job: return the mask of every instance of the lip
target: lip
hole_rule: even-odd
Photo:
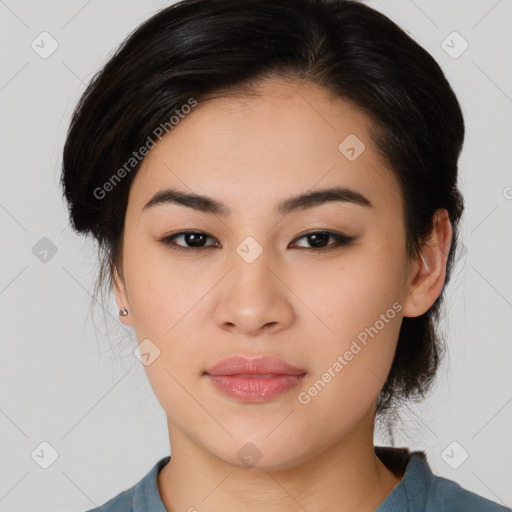
[[[204,372],[209,381],[222,393],[238,400],[249,403],[259,403],[268,401],[298,386],[306,374],[305,370],[293,366],[280,359],[272,357],[247,358],[242,356],[233,356],[221,360],[213,366]]]
[[[242,356],[233,356],[222,359],[204,372],[211,376],[227,376],[244,374],[253,375],[263,375],[267,374],[278,375],[302,375],[306,373],[305,370],[293,366],[278,358],[265,356],[256,358],[249,358]]]

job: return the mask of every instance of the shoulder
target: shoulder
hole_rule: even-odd
[[[140,512],[150,510],[157,512],[161,510],[165,512],[158,490],[157,477],[159,472],[169,461],[171,457],[167,456],[159,460],[148,472],[144,477],[131,487],[121,492],[99,507],[86,511],[89,512]]]
[[[459,484],[446,478],[433,475],[430,481],[427,504],[425,512],[443,511],[448,512],[510,512],[511,509],[498,504],[474,493],[464,488]]]
[[[387,497],[377,512],[497,512],[512,512],[512,509],[508,508],[465,489],[456,482],[433,474],[427,460],[425,452],[421,451],[410,452],[404,448],[394,448],[386,447],[376,449],[377,454],[390,470],[397,474],[403,474],[402,479]]]
[[[134,491],[136,486],[135,484],[133,487],[120,493],[99,507],[94,509],[89,510],[86,512],[133,512],[133,507],[132,507]]]

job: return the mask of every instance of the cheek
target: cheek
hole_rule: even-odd
[[[171,258],[170,248],[168,253],[154,241],[142,236],[126,237],[123,260],[126,279],[129,302],[133,311],[134,324],[135,328],[147,330],[160,337],[166,334],[172,327],[200,297],[199,281],[193,278],[193,273],[187,270],[186,265]]]
[[[315,358],[314,370],[303,399],[310,402],[305,406],[309,413],[323,421],[328,421],[329,411],[341,411],[343,419],[338,420],[342,423],[349,420],[345,411],[351,411],[350,416],[356,418],[366,410],[376,398],[386,379],[393,360],[401,324],[401,291],[405,266],[405,260],[398,243],[393,246],[380,244],[350,253],[336,261],[310,266],[307,271],[309,288],[303,288],[301,292],[307,299],[307,304],[322,321],[314,318],[318,342],[314,347]],[[338,421],[334,421],[333,428],[338,425]]]
[[[302,275],[308,275],[307,280],[299,278],[294,288],[315,315],[315,322],[324,339],[333,347],[356,336],[366,328],[371,326],[396,303],[401,301],[406,265],[404,256],[395,249],[382,245],[373,247],[366,247],[359,250],[347,251],[338,258],[320,261],[309,265]],[[386,316],[395,318],[397,306]]]
[[[382,274],[387,265],[368,265],[362,257],[357,265],[346,265],[341,269],[330,272],[330,278],[322,277],[322,272],[308,272],[318,285],[310,295],[308,304],[324,322],[316,320],[318,336],[316,346],[308,348],[313,357],[313,370],[307,386],[299,400],[303,407],[303,414],[318,425],[328,424],[333,432],[350,428],[375,401],[386,380],[393,360],[401,324],[401,308],[398,282],[400,273],[392,270]]]
[[[150,365],[145,368],[156,395],[160,398],[160,390],[162,385],[165,393],[180,394],[179,386],[174,389],[176,383],[172,380],[171,374],[181,382],[185,378],[193,380],[192,371],[197,369],[199,376],[198,356],[204,352],[204,333],[208,331],[208,322],[212,322],[209,307],[208,294],[216,280],[206,268],[201,268],[196,264],[187,263],[185,259],[171,258],[162,248],[133,243],[130,247],[128,243],[124,261],[127,286],[134,327],[139,343],[148,338],[157,348],[158,358]]]

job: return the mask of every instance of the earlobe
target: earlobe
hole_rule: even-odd
[[[124,282],[118,271],[117,266],[113,265],[113,285],[116,303],[118,307],[119,317],[120,320],[124,325],[131,326],[132,322],[129,305],[128,301]]]
[[[403,304],[403,313],[405,317],[416,317],[422,315],[430,308],[441,293],[444,285],[446,274],[446,265],[451,244],[452,234],[450,219],[446,209],[438,209],[434,217],[432,231],[428,240],[422,244],[419,254],[411,267],[411,272],[409,278],[408,293]]]

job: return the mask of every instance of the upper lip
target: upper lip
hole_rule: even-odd
[[[241,374],[266,375],[305,375],[305,370],[293,366],[278,358],[265,356],[256,358],[249,358],[242,356],[231,356],[221,360],[211,367],[206,370],[205,373],[212,376],[229,376]]]

